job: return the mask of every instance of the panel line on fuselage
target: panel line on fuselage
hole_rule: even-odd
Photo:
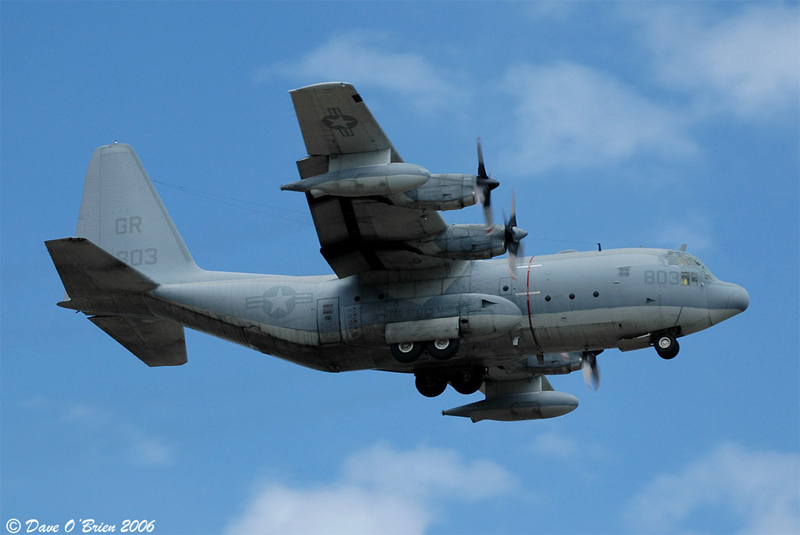
[[[531,292],[530,285],[531,269],[534,267],[541,267],[541,264],[532,265],[534,257],[532,255],[529,260],[526,279],[526,290],[525,295],[526,299],[529,325],[532,338],[535,345],[539,352],[542,353],[541,347],[536,337],[535,331],[533,327],[531,309],[531,303],[530,296],[540,294],[540,291]]]

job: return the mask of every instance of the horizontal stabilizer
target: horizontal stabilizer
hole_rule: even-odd
[[[165,320],[154,318],[135,318],[116,316],[94,316],[89,319],[109,335],[149,366],[173,366],[185,364],[187,360],[184,332],[182,325]]]
[[[89,313],[149,313],[141,299],[132,297],[155,288],[159,285],[154,281],[110,254],[85,238],[66,238],[45,242],[70,300],[59,305]]]
[[[138,293],[151,290],[159,286],[154,281],[110,254],[85,238],[66,238],[45,242],[67,292],[72,297],[95,296],[106,295],[110,293]]]

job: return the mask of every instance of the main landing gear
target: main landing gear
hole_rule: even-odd
[[[416,373],[416,386],[421,395],[428,397],[436,397],[442,394],[445,390],[448,383],[460,394],[468,395],[477,392],[483,384],[485,376],[485,369],[478,366],[451,372],[445,372],[433,370],[422,370]]]
[[[449,359],[455,355],[459,349],[460,341],[457,339],[444,339],[427,342],[404,342],[391,344],[391,352],[395,359],[402,363],[410,363],[417,360],[425,349],[434,359],[441,360],[445,360]]]
[[[655,337],[654,346],[659,356],[664,359],[671,359],[677,356],[680,348],[677,340],[674,335],[667,333]]]

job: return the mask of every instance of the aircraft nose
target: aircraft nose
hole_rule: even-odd
[[[712,324],[716,324],[721,322],[742,312],[748,308],[750,301],[748,292],[742,287],[735,284],[717,281],[708,286],[708,294],[709,316]]]
[[[748,308],[750,302],[749,293],[742,287],[734,284],[735,288],[731,292],[728,302],[728,308],[742,312]]]

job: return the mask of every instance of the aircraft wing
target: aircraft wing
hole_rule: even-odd
[[[417,244],[447,229],[447,225],[437,211],[397,205],[385,195],[368,194],[356,195],[315,194],[305,190],[321,247],[321,252],[339,278],[367,271],[422,269],[445,265],[453,260],[424,254]],[[338,181],[326,178],[355,168],[372,169],[390,164],[419,168],[405,164],[353,86],[345,83],[322,83],[290,91],[309,157],[297,161],[302,181],[283,188],[303,191],[304,185],[325,177],[327,186]]]
[[[387,150],[391,152],[391,162],[404,162],[353,86],[349,84],[333,82],[317,84],[290,91],[308,154],[313,155],[338,155],[364,153]]]

